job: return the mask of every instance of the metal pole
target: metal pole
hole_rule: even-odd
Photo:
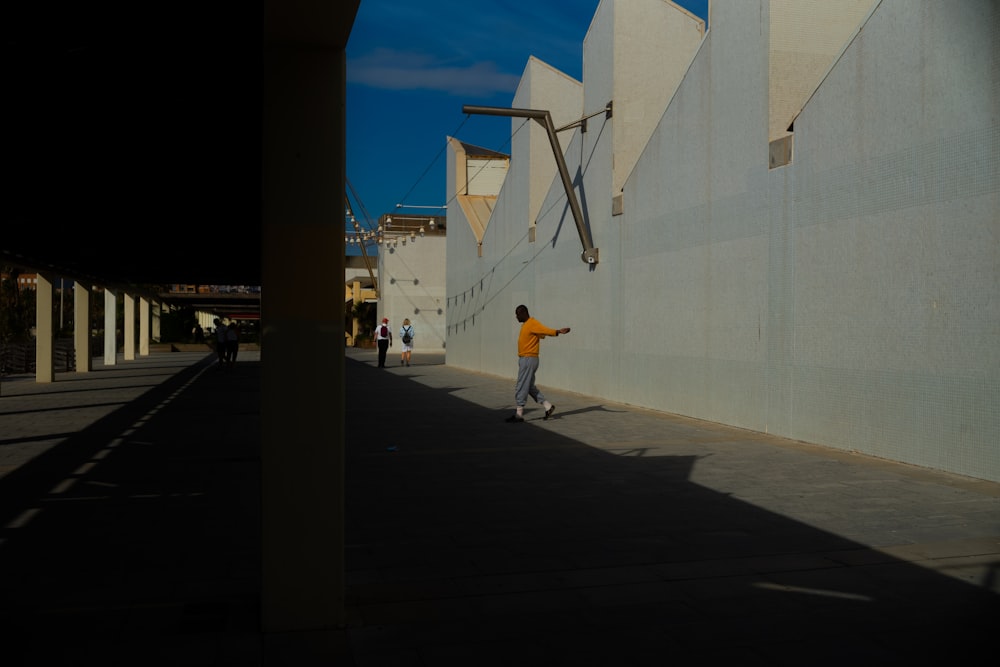
[[[592,265],[598,263],[598,249],[594,247],[589,231],[585,225],[581,209],[577,199],[549,111],[528,109],[491,107],[467,105],[463,107],[463,113],[472,114],[532,118],[545,127],[570,206],[583,248],[581,259],[588,264]]]

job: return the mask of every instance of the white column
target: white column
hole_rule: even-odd
[[[36,346],[36,383],[50,383],[54,381],[54,358],[53,275],[39,272],[37,276],[36,295],[36,319],[35,324]]]
[[[150,351],[150,326],[151,322],[150,311],[150,303],[147,298],[141,297],[139,301],[139,355],[144,357],[149,355]]]
[[[105,302],[104,327],[105,331],[104,340],[104,366],[114,366],[117,362],[116,316],[117,312],[117,294],[113,289],[104,287]]]
[[[354,308],[363,302],[361,285],[360,281],[354,280],[352,287],[352,296]],[[352,317],[352,326],[350,344],[356,345],[359,328],[359,321],[356,317]]]
[[[124,360],[129,361],[134,360],[136,355],[135,307],[136,297],[128,293],[123,294],[124,316],[123,330],[124,340],[123,344],[124,352]]]
[[[163,304],[157,301],[153,303],[153,306],[151,316],[152,317],[151,324],[151,336],[154,341],[160,342],[161,336],[161,315],[163,311]]]
[[[91,314],[90,310],[91,292],[89,287],[79,282],[74,282],[74,311],[73,319],[74,325],[74,346],[76,362],[76,373],[86,373],[92,371],[92,363],[90,339],[91,325]]]

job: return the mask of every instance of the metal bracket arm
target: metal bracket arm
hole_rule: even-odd
[[[587,132],[587,122],[589,119],[601,114],[605,114],[605,118],[608,119],[612,118],[613,101],[609,101],[603,110],[588,115],[578,120],[556,129],[556,133],[569,129],[580,127],[582,132]]]
[[[598,263],[598,249],[594,247],[589,231],[585,226],[580,206],[572,186],[572,182],[568,170],[549,111],[541,110],[476,106],[472,105],[464,105],[463,112],[467,114],[472,114],[531,118],[540,123],[546,130],[566,194],[583,248],[581,258],[585,263],[593,265]]]

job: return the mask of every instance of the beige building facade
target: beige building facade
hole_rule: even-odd
[[[446,319],[445,290],[447,222],[445,216],[433,215],[393,214],[380,216],[379,225],[382,230],[377,257],[378,303],[377,322],[388,317],[394,340],[393,353],[399,352],[399,330],[404,320],[409,319],[414,331],[413,355],[418,364],[420,351],[442,353],[446,343],[445,323]]]

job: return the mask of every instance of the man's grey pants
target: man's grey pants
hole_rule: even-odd
[[[518,407],[524,407],[529,395],[538,403],[542,403],[546,400],[544,396],[538,389],[535,384],[535,377],[539,364],[539,357],[519,357],[518,362],[518,374],[515,389],[515,402]]]

